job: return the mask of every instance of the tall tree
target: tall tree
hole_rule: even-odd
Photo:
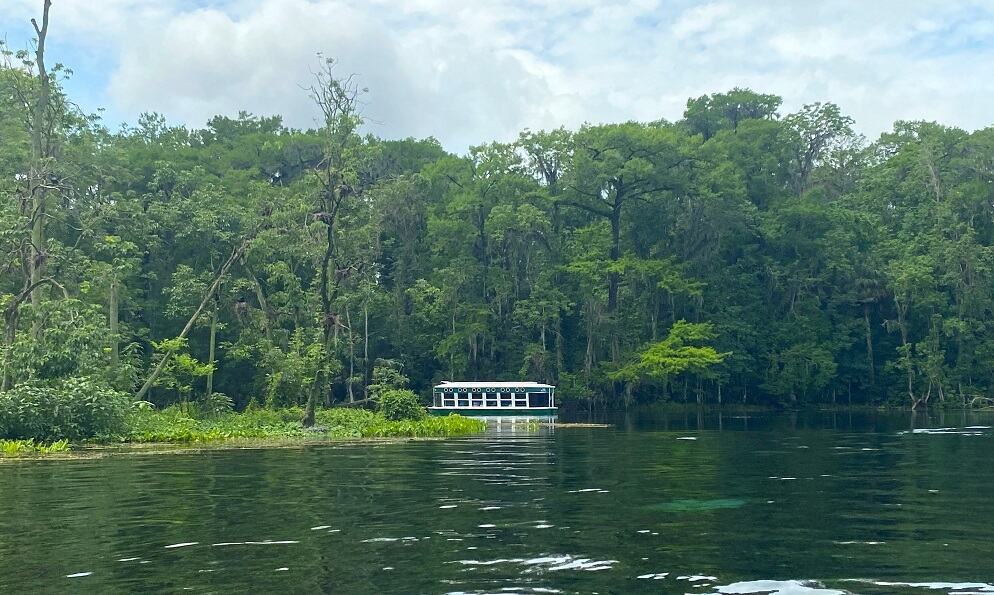
[[[684,114],[684,122],[691,134],[701,134],[706,141],[722,130],[737,132],[741,122],[751,119],[771,119],[775,117],[782,102],[780,96],[756,93],[750,90],[736,87],[727,92],[701,96],[697,98],[689,99]]]
[[[630,122],[616,125],[586,126],[576,134],[574,165],[568,191],[560,202],[607,220],[610,225],[610,261],[618,261],[622,254],[622,216],[628,209],[667,193],[679,192],[695,159],[695,145],[673,126]],[[607,310],[610,314],[617,309],[620,272],[612,271],[607,274],[608,286]]]
[[[319,131],[324,155],[312,171],[317,184],[317,209],[312,218],[323,227],[325,241],[318,271],[322,329],[324,342],[325,364],[320,371],[308,399],[303,421],[305,426],[313,426],[315,419],[315,410],[320,393],[326,393],[330,388],[333,340],[338,329],[344,326],[344,319],[333,309],[337,289],[336,276],[339,272],[336,251],[338,230],[336,226],[344,211],[362,190],[359,185],[358,170],[364,143],[356,132],[363,119],[360,113],[360,96],[366,90],[359,87],[354,76],[337,77],[334,60],[326,58],[309,91],[324,120]],[[348,264],[341,270],[348,271]]]
[[[51,83],[45,61],[45,52],[49,23],[51,0],[43,0],[43,11],[41,27],[33,17],[31,21],[37,35],[34,66],[37,73],[37,81],[29,124],[31,133],[32,160],[28,184],[28,193],[30,200],[31,246],[29,257],[30,283],[33,288],[31,292],[31,302],[35,312],[40,311],[42,286],[48,254],[45,229],[47,221],[46,212],[46,198],[51,188],[53,170],[51,161],[54,155],[54,140],[51,135],[53,118],[51,102]],[[36,313],[32,326],[32,336],[39,340],[42,330],[42,321]]]

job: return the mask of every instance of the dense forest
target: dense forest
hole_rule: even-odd
[[[317,404],[364,399],[376,364],[400,368],[421,394],[439,379],[532,379],[556,383],[564,400],[607,407],[657,400],[792,405],[804,403],[987,404],[994,395],[992,244],[994,240],[994,128],[968,132],[936,123],[902,121],[871,143],[837,105],[819,102],[785,114],[779,97],[741,89],[690,99],[681,120],[585,125],[576,130],[523,131],[514,142],[490,142],[453,155],[432,139],[383,139],[364,133],[362,106],[377,99],[354,77],[340,77],[333,61],[320,61],[309,91],[320,116],[311,130],[289,129],[278,116],[217,116],[200,129],[172,125],[153,112],[116,131],[77,107],[61,88],[69,69],[44,62],[45,18],[32,51],[4,51],[0,77],[0,307],[3,311],[2,391],[26,383],[61,383],[82,378],[161,404],[228,397],[236,406]]]

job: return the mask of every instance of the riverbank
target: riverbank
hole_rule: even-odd
[[[175,452],[178,446],[212,449],[230,447],[287,447],[321,443],[413,438],[442,438],[471,435],[484,432],[486,422],[457,415],[408,420],[390,421],[378,412],[356,409],[326,409],[317,411],[315,427],[302,427],[303,412],[300,408],[260,409],[211,415],[200,415],[179,407],[171,407],[161,410],[140,410],[131,415],[121,433],[72,444],[64,440],[47,444],[29,440],[0,440],[0,459],[59,456],[77,457],[98,452],[112,452],[130,448],[144,452]]]

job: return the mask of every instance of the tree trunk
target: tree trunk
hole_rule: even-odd
[[[16,338],[16,328],[18,321],[18,305],[11,307],[9,305],[5,312],[4,319],[5,326],[4,331],[4,366],[0,383],[0,392],[4,392],[12,387],[13,381],[9,365],[9,359],[13,344]]]
[[[658,335],[658,311],[659,309],[655,299],[652,300],[654,306],[650,316],[651,336],[651,341],[656,343]]]
[[[869,303],[864,302],[863,306],[864,314],[864,325],[867,355],[867,361],[869,373],[869,382],[871,387],[875,385],[875,366],[873,348],[872,328],[871,328]]]
[[[594,322],[593,318],[594,314],[592,305],[588,309],[587,337],[584,367],[586,377],[589,379],[592,369],[594,357]]]
[[[371,381],[369,366],[369,323],[368,302],[364,302],[363,306],[364,314],[364,337],[363,360],[363,392],[364,398],[368,398],[368,385]]]
[[[109,313],[109,330],[111,345],[111,361],[112,365],[115,369],[118,367],[120,358],[120,341],[119,318],[119,283],[117,279],[113,279],[110,288]]]
[[[912,356],[908,342],[908,333],[905,319],[907,306],[902,306],[899,300],[895,296],[895,304],[898,317],[898,323],[901,339],[902,350],[906,359],[907,375],[907,388],[909,396],[912,402],[912,409],[915,409],[918,405],[914,391],[914,374]]]
[[[454,354],[450,353],[449,357],[450,373],[450,379],[455,381],[454,366]],[[451,322],[451,326],[452,334],[455,335],[456,331],[456,326],[455,309],[454,304],[452,310]]]
[[[267,299],[260,282],[251,269],[246,265],[244,268],[252,283],[259,306],[264,315],[263,320],[265,338],[271,342],[273,341],[272,326],[270,317],[271,315]]]
[[[612,207],[612,213],[610,218],[611,232],[610,260],[613,264],[618,261],[621,255],[620,242],[621,219],[622,207],[622,187],[620,181],[616,186],[616,194],[615,201]],[[607,309],[609,313],[615,312],[618,304],[618,295],[620,283],[620,275],[617,271],[613,271],[608,274],[609,289]]]
[[[482,266],[482,299],[484,303],[489,303],[487,294],[488,290],[489,274],[489,260],[487,236],[485,232],[486,216],[484,206],[481,204],[479,208],[478,219],[478,230],[480,246],[480,259]]]
[[[329,350],[331,345],[333,332],[337,328],[331,307],[332,302],[330,288],[329,271],[335,247],[334,230],[334,215],[328,215],[332,219],[326,222],[326,248],[322,260],[320,275],[320,295],[322,311],[322,319],[324,340],[323,359],[324,369],[330,362]],[[313,427],[315,420],[318,393],[322,391],[323,379],[327,374],[323,372],[316,376],[315,385],[309,394],[302,423],[303,427]],[[326,200],[325,207],[327,211],[329,206]]]
[[[43,132],[48,127],[45,123],[49,120],[50,82],[45,63],[45,48],[48,29],[51,0],[44,0],[42,22],[41,28],[34,19],[31,20],[37,35],[37,44],[35,55],[39,86],[36,99],[32,108],[31,123],[32,164],[30,172],[29,190],[31,201],[31,245],[29,261],[30,283],[33,288],[30,297],[33,309],[32,336],[35,340],[39,340],[42,333],[42,322],[40,314],[42,280],[45,272],[46,248],[45,225],[45,205],[48,164],[45,163],[49,152],[44,141]]]
[[[348,327],[349,355],[349,376],[347,384],[348,396],[349,403],[354,403],[355,400],[353,388],[355,364],[355,354],[353,334],[349,308],[346,306],[346,323]]]
[[[208,399],[213,393],[213,384],[214,372],[213,367],[215,363],[216,355],[216,339],[217,333],[219,309],[216,304],[211,313],[209,339],[208,363],[212,366],[208,372],[206,378],[206,386],[205,395]]]

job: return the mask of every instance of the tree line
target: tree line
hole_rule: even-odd
[[[76,106],[61,86],[70,69],[45,63],[48,1],[32,51],[3,50],[0,72],[0,307],[3,311],[2,387],[86,377],[160,404],[211,397],[264,405],[317,405],[366,399],[374,367],[400,370],[422,394],[439,379],[527,379],[554,382],[564,399],[607,406],[662,400],[792,405],[810,403],[979,405],[994,403],[992,243],[994,239],[994,128],[970,132],[932,122],[900,122],[872,143],[854,131],[854,121],[833,103],[817,103],[783,114],[780,97],[741,89],[690,99],[681,120],[585,125],[575,130],[523,131],[515,141],[480,144],[457,156],[432,139],[383,139],[363,132],[362,104],[376,98],[324,59],[308,91],[320,116],[313,129],[291,129],[277,116],[215,116],[202,129],[171,125],[153,112],[116,131]]]

